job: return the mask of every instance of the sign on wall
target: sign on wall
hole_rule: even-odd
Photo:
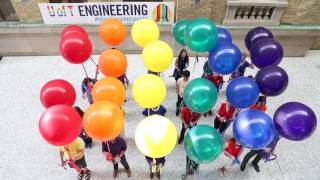
[[[174,20],[174,2],[98,2],[94,3],[38,3],[42,17],[45,24],[100,24],[104,19],[109,18],[118,18],[126,24],[132,24],[136,21],[140,19],[147,18],[155,20],[158,24],[172,24]]]

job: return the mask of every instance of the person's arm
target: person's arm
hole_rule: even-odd
[[[175,69],[178,70],[179,70],[178,65],[178,59],[179,61],[178,57],[175,61]]]
[[[188,124],[184,121],[184,114],[185,113],[181,112],[181,116],[180,117],[183,124],[185,128],[188,128]]]
[[[119,155],[120,158],[124,155],[127,148],[127,145],[124,139],[121,139],[122,143],[122,150]]]
[[[102,142],[102,152],[104,155],[107,151],[106,144],[105,142]]]
[[[234,159],[234,158],[229,152],[228,153],[226,149],[229,147],[229,142],[225,142],[227,143],[224,143],[223,150],[224,148],[224,154],[230,158]]]

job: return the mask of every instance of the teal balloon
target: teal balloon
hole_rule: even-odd
[[[213,161],[220,155],[222,151],[223,143],[222,139],[219,133],[212,126],[204,125],[197,125],[189,130],[185,137],[184,144],[184,148],[186,153],[189,158],[199,164],[202,163],[209,163]]]
[[[177,42],[182,45],[184,46],[185,44],[185,40],[184,33],[185,35],[185,30],[187,26],[190,21],[188,20],[181,20],[177,22],[174,26],[173,31],[173,35],[176,41]]]
[[[187,46],[191,49],[196,52],[205,52],[209,51],[216,45],[217,37],[217,30],[216,26],[213,21],[210,20],[206,18],[196,18],[198,19],[194,19],[188,23],[188,24],[185,31],[185,42]]]
[[[187,106],[194,112],[204,113],[209,111],[215,104],[217,100],[217,90],[213,83],[208,80],[204,78],[196,78],[189,82],[184,91],[184,100]]]

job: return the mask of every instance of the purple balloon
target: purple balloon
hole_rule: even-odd
[[[261,39],[273,39],[273,34],[267,29],[263,27],[257,27],[252,29],[247,33],[247,34],[245,38],[245,44],[249,52],[253,44],[257,41]]]
[[[276,131],[283,137],[290,140],[295,141],[300,141],[305,139],[311,136],[315,130],[317,125],[317,121],[316,116],[312,109],[305,105],[301,103],[297,102],[288,102],[279,107],[275,113],[273,118]]]
[[[289,78],[285,70],[280,67],[276,66],[269,66],[259,70],[255,77],[255,80],[259,87],[261,93],[267,96],[275,96],[279,95],[285,91],[288,85]]]
[[[283,49],[281,45],[276,40],[272,39],[262,39],[258,41],[252,46],[252,47],[250,51],[251,59],[253,64],[257,67],[261,69],[262,68],[273,65],[278,65],[281,61],[283,57]]]

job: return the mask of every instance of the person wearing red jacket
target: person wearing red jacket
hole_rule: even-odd
[[[257,110],[259,110],[263,112],[266,112],[267,109],[266,104],[266,96],[260,96],[256,104],[251,106],[250,109]]]
[[[240,162],[239,157],[243,150],[243,146],[238,143],[235,138],[232,138],[228,140],[224,143],[224,154],[227,158],[232,160],[232,162],[220,168],[219,167],[219,172],[221,176],[226,176],[226,173],[227,169],[235,164],[239,164],[240,166]]]
[[[192,127],[196,125],[201,116],[201,114],[196,112],[192,112],[187,106],[184,106],[181,111],[182,128],[181,131],[180,136],[178,142],[180,144],[181,144],[184,138],[185,133],[187,129]]]
[[[214,73],[208,74],[206,75],[205,78],[212,82],[215,86],[217,88],[217,92],[219,92],[219,91],[222,87],[224,81],[223,80],[223,76],[213,72]]]
[[[235,111],[235,107],[231,105],[227,100],[226,102],[221,104],[219,110],[216,114],[216,117],[214,121],[214,128],[218,130],[220,133],[221,135],[227,128],[229,123],[232,122],[234,115]]]

